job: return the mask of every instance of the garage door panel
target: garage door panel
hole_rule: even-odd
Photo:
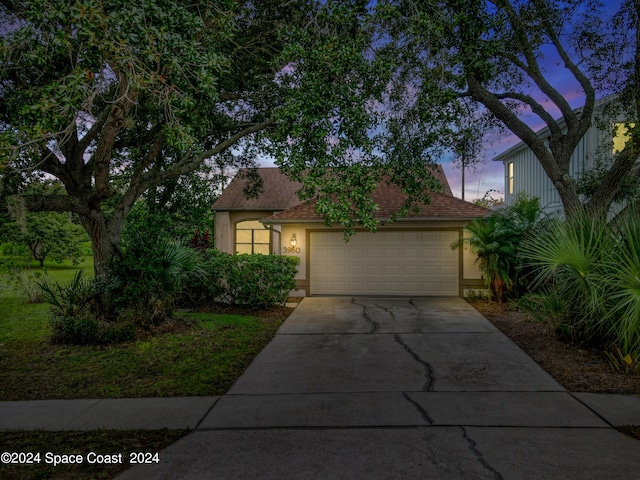
[[[440,269],[439,273],[445,277],[451,277],[455,276],[457,272],[457,268],[453,266],[442,266]]]
[[[360,232],[350,238],[349,242],[345,244],[342,232],[312,232],[310,236],[310,288],[312,294],[431,295],[458,295],[458,251],[451,251],[450,244],[458,237],[458,232],[440,231],[392,231],[373,234],[368,232]]]

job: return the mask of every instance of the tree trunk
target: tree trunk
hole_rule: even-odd
[[[575,218],[584,212],[584,205],[581,201],[576,191],[575,184],[568,172],[564,172],[563,179],[553,182],[555,187],[559,194],[564,209],[565,217],[569,219]]]
[[[120,255],[121,251],[120,239],[124,221],[124,219],[114,215],[108,220],[102,211],[97,210],[93,210],[90,217],[80,217],[80,222],[85,229],[91,241],[94,261],[94,272],[96,277],[104,275],[107,271],[109,262],[114,258]]]

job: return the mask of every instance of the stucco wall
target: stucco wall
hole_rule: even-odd
[[[463,249],[463,280],[478,280],[482,279],[482,274],[478,266],[477,260],[477,256],[473,253],[471,248],[468,244],[464,244]],[[463,236],[469,236],[468,233],[463,231]]]
[[[216,212],[214,224],[214,247],[222,252],[233,253],[233,245],[231,242],[232,235],[231,234],[231,225],[229,212]]]

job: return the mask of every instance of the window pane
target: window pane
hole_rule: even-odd
[[[513,193],[514,181],[514,167],[513,162],[509,162],[508,165],[508,193],[511,194]]]
[[[236,247],[236,253],[243,254],[251,254],[251,245],[249,244],[237,244]]]
[[[270,232],[267,230],[254,230],[254,243],[264,243],[268,244],[270,239]]]
[[[259,254],[264,254],[266,255],[270,253],[269,250],[269,245],[267,244],[254,244],[254,253]]]
[[[626,124],[622,123],[615,123],[614,126],[613,149],[613,153],[616,154],[620,152],[624,149],[626,143],[630,138],[629,132]],[[632,128],[636,125],[630,122],[629,126]]]
[[[257,220],[252,220],[250,221],[245,221],[239,222],[236,224],[236,228],[239,229],[264,229],[264,227],[262,223],[261,223]]]
[[[263,226],[258,220],[251,220],[236,223],[236,253],[253,253],[270,254],[270,231]]]
[[[251,236],[252,231],[250,230],[238,230],[236,233],[236,239],[237,243],[246,243],[250,244],[252,241],[252,234]]]

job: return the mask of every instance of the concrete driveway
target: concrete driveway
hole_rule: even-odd
[[[405,299],[393,298],[313,298],[302,302],[227,395],[220,398],[195,431],[160,453],[161,464],[140,466],[126,471],[120,478],[311,479],[508,479],[635,478],[640,470],[640,443],[614,431],[602,418],[553,380],[550,376],[466,302],[456,298]]]

